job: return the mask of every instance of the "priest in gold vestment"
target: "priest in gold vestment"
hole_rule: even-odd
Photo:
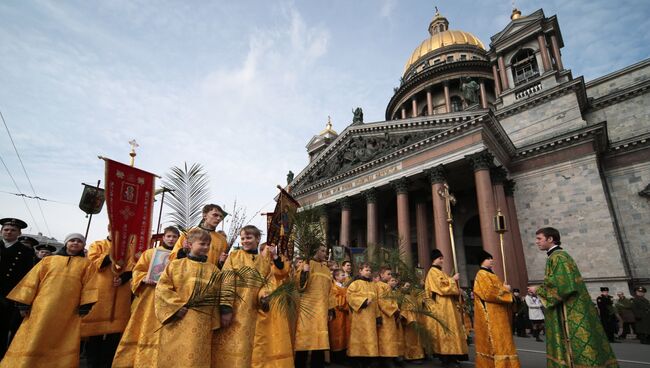
[[[195,290],[215,288],[219,285],[210,285],[211,280],[218,279],[219,271],[215,265],[207,262],[207,254],[209,250],[210,238],[208,233],[200,229],[193,229],[188,232],[188,242],[190,246],[190,250],[187,256],[170,262],[161,276],[155,290],[155,315],[162,326],[160,333],[157,365],[151,365],[158,368],[187,367],[207,368],[211,367],[213,330],[220,328],[220,320],[217,304],[201,303],[205,294],[197,294]]]
[[[510,306],[513,302],[513,297],[510,286],[503,283],[492,270],[494,260],[489,253],[481,250],[480,263],[480,268],[475,278],[473,290],[475,296],[474,303],[474,324],[476,351],[476,359],[475,363],[477,368],[519,368],[520,364],[513,338],[511,325],[512,321]]]
[[[85,240],[82,234],[71,234],[65,237],[64,246],[59,252],[40,261],[17,285],[8,295],[7,299],[16,302],[24,318],[9,348],[0,364],[1,368],[34,367],[71,368],[79,366],[79,354],[81,314],[87,313],[97,298],[97,291],[93,283],[94,272],[89,261],[85,258],[83,250]]]
[[[323,264],[327,258],[327,250],[325,246],[320,246],[312,260],[305,261],[298,275],[301,291],[301,309],[296,328],[296,367],[306,367],[308,351],[311,351],[311,367],[324,367],[324,352],[329,349],[328,320],[331,308],[333,313],[334,301],[330,297],[332,279],[329,268]]]
[[[222,289],[233,291],[236,295],[231,294],[225,297],[220,303],[222,326],[215,334],[212,341],[212,367],[250,367],[252,355],[257,315],[257,302],[260,285],[256,286],[252,280],[241,281],[238,277],[225,276]],[[251,224],[243,227],[240,233],[240,244],[243,248],[231,252],[222,269],[226,275],[236,272],[247,272],[246,270],[255,270],[256,277],[266,278],[270,271],[270,260],[267,251],[257,252],[261,236],[261,231]],[[247,285],[239,285],[244,281]]]
[[[378,356],[379,352],[378,342],[377,325],[381,319],[381,314],[378,307],[378,303],[377,290],[371,279],[372,275],[371,266],[367,263],[362,263],[359,267],[359,275],[349,284],[346,296],[351,310],[351,329],[348,347],[348,356],[355,358],[360,365],[368,365],[371,359]]]
[[[128,264],[119,275],[114,273],[117,266],[112,265],[110,258],[111,240],[109,238],[91,243],[87,257],[97,275],[95,280],[98,292],[98,300],[88,315],[82,317],[81,332],[81,337],[89,337],[85,347],[90,367],[110,365],[113,358],[123,332],[130,318],[131,298],[130,280],[132,275],[131,270],[133,264]]]
[[[156,250],[152,248],[147,250],[143,253],[134,267],[132,273],[131,288],[135,297],[132,303],[131,316],[123,334],[113,360],[112,368],[123,368],[132,367],[147,368],[157,365],[160,323],[156,317],[154,306],[154,292],[157,281],[147,278],[151,262]],[[177,228],[171,226],[164,229],[161,248],[168,251],[172,250],[180,234]]]
[[[210,235],[210,249],[207,256],[207,262],[216,265],[220,268],[222,267],[227,255],[226,254],[228,246],[226,237],[222,234],[217,232],[216,228],[226,215],[225,211],[219,206],[215,204],[208,204],[203,207],[202,212],[203,219],[201,223],[197,228],[207,231]],[[181,234],[175,245],[173,250],[170,256],[170,260],[184,257],[188,251],[186,238],[185,234]]]
[[[291,295],[284,294],[277,299],[273,299],[273,292],[286,282],[291,282],[289,275],[291,263],[277,254],[277,248],[273,246],[268,246],[269,252],[273,260],[270,273],[267,278],[267,284],[260,288],[258,295],[258,307],[253,350],[251,364],[252,368],[294,368],[294,358],[292,324],[289,313],[286,308],[292,307],[288,300],[283,300],[279,298],[292,298]],[[294,317],[298,311],[293,311]],[[297,298],[291,300],[297,302]]]
[[[426,317],[427,328],[433,339],[432,350],[446,366],[458,366],[460,360],[467,360],[468,347],[463,323],[459,306],[459,296],[460,292],[457,282],[459,275],[448,276],[442,269],[444,258],[442,254],[438,249],[433,249],[432,254],[432,264],[425,281],[425,302],[430,311],[435,315],[438,320]]]

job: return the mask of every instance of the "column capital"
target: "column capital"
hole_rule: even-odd
[[[489,169],[494,166],[494,156],[487,150],[486,150],[472,154],[464,156],[469,162],[474,172],[475,171],[484,170]]]
[[[442,183],[446,182],[446,173],[445,168],[443,164],[440,164],[440,165],[427,169],[424,171],[425,173],[429,178],[431,184],[435,184]]]
[[[503,166],[498,166],[500,167],[494,167],[490,168],[490,173],[491,179],[494,184],[504,184],[504,183],[507,179],[508,172],[507,171]]]
[[[361,193],[363,194],[365,198],[367,203],[376,203],[377,201],[377,192],[378,192],[376,188],[371,188]]]
[[[342,210],[347,210],[351,209],[351,202],[350,197],[347,197],[347,196],[337,200],[337,202],[340,206]]]
[[[408,185],[409,181],[406,177],[402,177],[391,182],[391,183],[395,189],[397,194],[409,193],[408,192]]]
[[[508,179],[503,182],[504,186],[504,191],[506,196],[510,196],[510,197],[514,196],[514,194],[516,187],[516,183],[515,181],[511,179]]]

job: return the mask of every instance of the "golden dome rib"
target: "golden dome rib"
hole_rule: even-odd
[[[457,30],[449,30],[437,33],[424,40],[413,52],[406,64],[404,70],[404,75],[411,66],[416,64],[420,59],[431,52],[443,47],[453,45],[469,45],[476,46],[484,50],[486,50],[482,42],[475,36],[471,33]]]

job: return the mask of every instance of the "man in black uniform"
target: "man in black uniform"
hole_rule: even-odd
[[[613,304],[613,298],[609,294],[609,287],[600,287],[601,295],[597,299],[597,304],[599,312],[600,318],[602,324],[608,339],[610,343],[617,342],[614,338],[617,329],[616,325],[617,321]]]
[[[10,341],[9,332],[13,336],[20,325],[22,318],[14,303],[5,298],[8,294],[28,272],[33,267],[34,254],[33,250],[19,241],[18,239],[21,234],[21,230],[28,226],[24,221],[13,218],[5,218],[0,220],[1,229],[0,250],[0,360],[3,357]]]
[[[513,302],[512,306],[513,314],[513,332],[519,337],[529,337],[527,333],[526,334],[528,308],[525,302],[521,299],[520,292],[519,288],[513,288]]]
[[[635,289],[635,295],[633,299],[632,308],[636,320],[635,325],[635,332],[639,338],[642,344],[650,344],[650,301],[645,298],[646,288],[641,286],[640,286]]]

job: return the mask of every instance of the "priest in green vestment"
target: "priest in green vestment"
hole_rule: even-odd
[[[545,312],[547,368],[572,367],[590,368],[594,367],[611,368],[618,367],[617,360],[612,350],[599,319],[596,309],[589,295],[585,284],[574,260],[569,254],[560,247],[560,235],[557,229],[549,227],[540,229],[536,233],[536,244],[540,250],[547,251],[548,258],[546,264],[544,283],[538,287],[531,287],[530,290],[538,294],[546,308]]]

